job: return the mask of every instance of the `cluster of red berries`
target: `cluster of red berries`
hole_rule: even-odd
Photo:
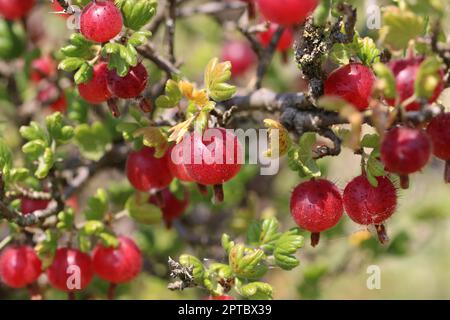
[[[84,289],[88,286],[95,273],[101,278],[113,284],[119,284],[128,282],[135,278],[140,272],[142,265],[142,258],[141,253],[134,241],[129,238],[121,236],[117,248],[106,247],[99,243],[94,249],[91,256],[76,249],[70,248],[61,248],[57,249],[52,264],[47,268],[46,273],[49,283],[56,289],[67,292],[72,292]],[[42,272],[42,264],[39,258],[31,246],[23,245],[11,246],[4,250],[0,256],[0,277],[5,284],[13,288],[22,288],[31,285],[38,279]]]
[[[312,246],[318,245],[320,233],[333,227],[338,224],[342,217],[345,210],[351,219],[357,223],[365,226],[374,225],[379,228],[380,241],[385,242],[384,228],[382,228],[382,223],[390,217],[395,211],[397,203],[397,194],[396,189],[392,182],[386,177],[377,177],[378,187],[372,186],[364,174],[353,179],[346,187],[342,196],[336,185],[327,180],[321,179],[305,182],[296,187],[292,193],[290,205],[292,215],[297,224],[304,229],[311,232],[311,242]]]
[[[205,134],[201,136],[195,132],[187,137],[188,141],[184,141],[172,147],[160,158],[155,157],[155,152],[153,148],[145,147],[129,154],[126,165],[126,173],[129,181],[136,189],[143,192],[156,191],[163,191],[159,198],[151,198],[151,203],[160,204],[163,212],[163,216],[167,224],[183,213],[187,206],[187,193],[183,201],[178,200],[167,189],[174,177],[184,182],[195,182],[201,186],[214,186],[217,201],[223,201],[222,184],[232,179],[240,171],[241,165],[240,159],[242,150],[237,137],[232,133],[224,129],[220,128],[214,130],[217,134],[207,139]],[[188,144],[190,156],[184,157],[184,148]]]

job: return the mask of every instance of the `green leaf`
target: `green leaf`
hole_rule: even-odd
[[[37,244],[36,249],[37,252],[43,264],[42,268],[44,269],[48,267],[52,263],[54,254],[55,254],[58,244],[59,234],[56,232],[52,230],[46,230],[45,232],[45,236],[44,240],[43,240]]]
[[[9,60],[17,58],[21,56],[25,50],[26,46],[26,35],[23,27],[20,21],[14,22],[6,20],[2,18],[0,21],[0,59],[8,61]]]
[[[279,231],[279,223],[276,218],[271,218],[260,221],[254,221],[249,227],[247,233],[247,240],[250,245],[260,247],[264,250],[272,252],[275,248],[275,244],[281,235]]]
[[[410,40],[415,39],[423,34],[424,26],[424,19],[410,11],[404,10],[393,6],[389,6],[385,8],[383,15],[383,25],[379,33],[381,42],[392,50],[397,51],[406,49]]]
[[[418,98],[428,99],[432,97],[437,87],[442,80],[440,73],[440,70],[442,66],[442,63],[440,59],[432,56],[433,57],[429,57],[421,63],[419,70],[417,72],[415,82],[415,93]]]
[[[273,290],[272,286],[266,283],[262,282],[252,282],[247,284],[243,285],[238,288],[238,293],[245,298],[249,299],[250,300],[272,300]]]
[[[257,279],[262,277],[269,270],[264,260],[265,256],[264,251],[260,249],[254,249],[246,247],[242,244],[236,244],[231,249],[229,253],[229,263],[231,268],[236,276],[249,279]]]
[[[105,214],[107,213],[109,205],[108,206],[109,201],[107,193],[104,189],[100,188],[96,192],[95,196],[89,198],[87,202],[87,207],[84,213],[87,220],[102,220]]]
[[[103,223],[103,222],[96,220],[91,220],[89,221],[88,221],[84,224],[83,229],[86,235],[92,236],[93,235],[98,235],[104,231],[105,227]]]
[[[83,229],[81,229],[77,234],[78,246],[81,251],[87,253],[91,251],[92,246],[91,237],[85,233]]]
[[[10,176],[11,181],[16,182],[21,182],[27,179],[30,175],[30,173],[28,169],[26,168],[14,168],[10,170]],[[5,172],[4,169],[1,171]],[[0,161],[0,165],[1,167],[1,163]]]
[[[88,40],[80,33],[73,33],[70,38],[70,45],[64,46],[66,47],[61,48],[61,52],[64,56],[69,57],[79,58],[83,60],[92,60],[95,56],[95,51],[96,45]]]
[[[93,73],[93,69],[92,65],[86,62],[84,62],[77,71],[74,76],[74,80],[77,85],[83,83],[88,82],[92,77]]]
[[[199,284],[203,282],[204,275],[205,273],[205,269],[203,265],[199,259],[191,255],[184,254],[179,257],[179,261],[182,266],[187,267],[192,267],[192,274],[194,278],[195,282]]]
[[[373,68],[377,77],[379,89],[383,92],[383,96],[388,99],[395,99],[397,95],[396,82],[395,77],[392,71],[389,67],[384,64],[380,63],[373,64]]]
[[[48,143],[50,142],[47,134],[36,122],[32,121],[33,122],[30,122],[29,126],[24,126],[20,127],[20,133],[22,137],[26,140],[30,141],[39,139],[44,141]]]
[[[134,32],[129,38],[127,43],[133,46],[136,47],[143,45],[146,41],[147,43],[148,39],[152,34],[150,31],[144,30],[142,31]]]
[[[297,172],[303,178],[316,178],[321,176],[321,172],[316,162],[313,157],[313,152],[312,148],[316,142],[316,137],[315,133],[311,132],[307,132],[302,135],[300,139],[298,147],[292,147],[288,153],[289,163],[288,161],[289,166],[292,170]]]
[[[71,230],[72,227],[74,222],[74,212],[72,208],[70,208],[66,210],[59,213],[57,217],[58,219],[57,228],[61,230]]]
[[[119,243],[119,241],[115,235],[109,232],[108,232],[104,231],[106,232],[102,232],[97,236],[101,239],[104,246],[114,248],[118,247]]]
[[[84,59],[74,57],[70,57],[61,61],[58,66],[58,69],[60,69],[67,72],[72,72],[79,69],[81,66],[85,61]]]
[[[139,223],[147,225],[157,224],[162,221],[162,212],[160,208],[153,204],[149,203],[148,199],[148,195],[138,194],[130,196],[125,205],[125,208],[128,212],[131,217]]]
[[[44,154],[45,151],[48,146],[47,146],[46,142],[45,142],[41,140],[35,140],[29,142],[22,146],[22,152],[26,154],[30,159],[37,159]]]
[[[233,278],[233,272],[229,265],[221,263],[213,263],[209,266],[208,270],[212,273],[215,273],[219,278],[224,279],[229,279]]]
[[[158,108],[172,108],[178,105],[182,97],[182,94],[180,90],[177,82],[171,79],[170,79],[166,82],[165,89],[165,95],[162,95],[157,98],[155,103]]]
[[[121,9],[124,22],[124,24],[126,27],[137,31],[147,24],[152,18],[156,14],[157,4],[157,0],[116,0],[115,2],[117,6]]]
[[[297,259],[294,255],[298,249],[302,247],[304,243],[304,238],[301,234],[300,229],[294,228],[284,233],[283,233],[276,243],[275,246],[274,253],[275,263],[280,267],[285,270],[290,270],[298,266],[300,262]]]
[[[367,148],[378,149],[380,148],[380,136],[377,134],[365,134],[361,142],[361,147]]]
[[[208,95],[214,100],[218,102],[225,101],[231,99],[236,92],[236,87],[225,82],[231,78],[231,62],[225,62],[219,63],[218,58],[213,58],[208,64],[205,70],[204,77],[204,81]]]
[[[47,129],[51,137],[56,141],[63,144],[69,142],[69,140],[73,138],[74,134],[74,130],[73,127],[64,125],[64,120],[62,114],[59,112],[55,112],[46,118],[46,123]]]
[[[379,62],[381,53],[379,49],[377,47],[373,39],[368,37],[361,38],[358,36],[356,40],[356,54],[363,64],[370,66],[375,63]]]
[[[91,127],[87,124],[81,124],[75,128],[75,141],[81,152],[84,157],[91,160],[97,161],[111,148],[112,138],[109,130],[103,123],[99,122],[94,122]]]
[[[231,240],[229,235],[225,234],[223,234],[221,238],[221,244],[224,249],[228,254],[230,251],[234,246],[234,242],[232,241]]]
[[[35,172],[35,176],[39,179],[43,179],[46,178],[49,172],[52,168],[55,162],[55,155],[52,149],[50,148],[46,148],[42,156],[39,157],[38,162],[38,166]]]

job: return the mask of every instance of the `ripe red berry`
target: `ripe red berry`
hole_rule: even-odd
[[[314,10],[318,4],[318,0],[255,0],[258,6],[260,11],[267,20],[282,25],[286,26],[290,26],[302,23]]]
[[[38,83],[43,79],[46,78],[53,76],[56,72],[56,64],[54,60],[49,56],[45,56],[34,60],[31,64],[31,69],[30,78],[33,82]]]
[[[337,187],[330,181],[322,179],[306,181],[298,186],[293,191],[290,202],[290,208],[291,214],[298,226],[312,233],[311,238],[311,243],[313,247],[318,244],[320,233],[333,227],[339,222],[343,214],[343,204],[341,195]]]
[[[243,74],[249,70],[256,62],[256,57],[253,51],[247,42],[241,41],[232,41],[227,43],[223,46],[222,53],[222,61],[227,61],[231,62],[232,66],[232,72],[233,76],[238,76]]]
[[[366,176],[362,175],[353,179],[346,187],[343,194],[343,201],[345,210],[351,219],[357,223],[363,225],[381,224],[391,216],[395,212],[397,204],[397,193],[395,187],[388,177],[377,177],[378,184],[377,188],[371,185]]]
[[[189,175],[185,167],[183,153],[183,144],[177,144],[170,148],[168,152],[167,151],[168,157],[168,165],[169,169],[173,176],[181,181],[190,182],[195,181]]]
[[[334,95],[340,97],[355,106],[358,110],[363,111],[368,108],[370,99],[375,82],[375,77],[371,69],[359,63],[351,63],[341,67],[331,73],[325,82],[324,87],[325,95]]]
[[[390,61],[389,66],[395,75],[396,81],[397,92],[399,96],[399,102],[401,103],[413,96],[415,92],[415,82],[417,73],[424,58],[422,57],[413,57],[405,59]],[[430,103],[436,102],[444,88],[443,71],[440,71],[439,75],[441,80],[437,86],[432,96],[428,101]],[[411,103],[406,106],[406,111],[415,111],[420,110],[421,104],[417,101]],[[391,105],[395,104],[395,99],[387,99],[387,102]]]
[[[154,148],[144,147],[139,151],[131,152],[128,157],[126,165],[126,173],[129,181],[137,190],[146,192],[152,189],[161,189],[167,187],[171,182],[173,178],[168,167],[167,153],[163,158],[156,158],[154,155]]]
[[[402,188],[408,188],[408,175],[421,170],[429,161],[431,154],[431,143],[429,138],[423,130],[403,127],[396,127],[387,132],[383,140],[381,148],[381,159],[384,164],[387,171],[399,174],[402,180]]]
[[[65,112],[67,108],[67,103],[64,92],[61,91],[56,85],[52,84],[48,84],[48,85],[41,89],[38,93],[37,97],[38,101],[45,105],[49,106],[52,111],[57,112]]]
[[[80,16],[80,31],[86,38],[92,41],[102,43],[106,42],[117,36],[121,32],[123,25],[123,19],[120,11],[113,2],[101,0],[98,0],[87,5],[83,10]]]
[[[87,254],[75,249],[61,248],[56,251],[53,262],[46,272],[49,282],[53,287],[62,291],[70,292],[83,289],[87,287],[91,281],[94,273],[90,256]]]
[[[48,206],[50,202],[49,200],[44,200],[34,199],[23,197],[22,196],[21,203],[21,212],[24,214],[29,214],[35,212],[33,211],[41,210],[45,210]]]
[[[232,296],[226,295],[221,295],[219,296],[210,296],[206,299],[209,300],[235,300]]]
[[[88,102],[94,104],[99,104],[106,101],[111,97],[111,93],[108,88],[107,81],[108,71],[107,67],[107,63],[101,62],[94,66],[93,71],[93,76],[88,82],[84,83],[78,85],[78,90],[81,97]]]
[[[0,0],[0,15],[4,17],[5,19],[10,20],[16,20],[24,17],[31,10],[34,5],[36,1],[34,0],[19,0],[21,1],[13,0]]]
[[[277,46],[277,50],[280,52],[284,52],[292,48],[294,40],[294,34],[292,29],[290,28],[286,28],[283,33],[279,41]],[[272,23],[267,31],[259,33],[259,39],[263,47],[268,47],[270,44],[278,28],[277,24]]]
[[[427,132],[432,142],[434,155],[442,160],[446,161],[446,166],[444,178],[447,183],[450,183],[450,113],[444,113],[434,118],[430,123],[427,128]]]
[[[140,62],[139,64],[131,68],[129,72],[125,77],[121,77],[117,74],[115,70],[109,70],[107,79],[108,83],[108,87],[111,93],[115,96],[124,99],[129,99],[138,97],[144,90],[147,84],[148,78],[148,74],[146,69]]]
[[[237,175],[241,168],[242,148],[237,137],[231,132],[222,128],[216,129],[207,129],[202,136],[195,132],[190,135],[189,140],[191,153],[190,158],[190,162],[185,165],[186,170],[190,176],[198,183],[205,185],[220,185]]]
[[[118,248],[106,247],[101,244],[99,244],[94,248],[92,257],[95,273],[101,278],[112,283],[116,284],[129,282],[133,279],[140,273],[142,266],[142,257],[139,249],[133,240],[127,237],[122,236],[118,238],[119,242]]]
[[[167,188],[161,191],[162,201],[162,205],[161,210],[163,214],[163,219],[167,227],[170,228],[172,224],[172,221],[180,217],[186,210],[189,204],[189,194],[187,190],[184,190],[183,198],[179,199]],[[159,205],[159,202],[155,195],[149,198],[150,203],[157,205]]]
[[[2,253],[0,257],[0,276],[3,282],[10,287],[15,288],[22,288],[36,281],[41,273],[41,262],[33,249],[28,246],[19,246],[15,247],[7,247]]]

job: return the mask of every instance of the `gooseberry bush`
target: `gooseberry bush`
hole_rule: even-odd
[[[393,1],[383,12],[381,29],[368,31],[360,26],[365,12],[360,1],[326,0],[183,1],[167,0],[78,0],[28,1],[0,0],[0,102],[2,106],[0,148],[0,277],[4,285],[22,294],[26,287],[32,299],[57,298],[79,299],[128,297],[126,289],[137,282],[154,284],[153,277],[163,280],[169,290],[160,292],[158,297],[198,298],[207,300],[270,299],[277,297],[277,284],[271,284],[270,273],[303,273],[303,283],[297,288],[302,297],[318,297],[319,281],[328,271],[307,258],[314,252],[324,252],[333,236],[351,238],[349,244],[377,253],[395,251],[410,240],[398,231],[390,240],[387,229],[403,199],[398,197],[435,158],[444,161],[444,182],[450,183],[450,115],[442,103],[442,92],[449,86],[450,48],[441,19],[445,14],[437,2]],[[290,192],[279,192],[278,174],[259,176],[257,165],[245,163],[252,151],[244,139],[231,129],[264,129],[265,158],[281,161],[282,178],[295,181]],[[354,177],[348,181],[334,181],[327,167],[348,151],[357,161]],[[207,15],[220,31],[219,50],[211,50],[208,37],[193,39],[193,35],[209,28],[197,25],[197,15]],[[296,81],[283,80],[284,73],[297,75]],[[343,227],[344,222],[359,230],[353,233]],[[300,254],[306,257],[300,266]]]

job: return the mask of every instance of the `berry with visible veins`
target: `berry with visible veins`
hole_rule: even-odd
[[[161,158],[156,158],[154,155],[154,148],[144,147],[139,151],[131,152],[128,157],[126,164],[126,173],[129,181],[137,190],[146,192],[152,189],[162,189],[168,186],[172,182],[173,177],[168,167],[168,161],[167,154]]]
[[[238,76],[243,74],[249,70],[256,62],[256,57],[253,51],[247,42],[241,41],[232,41],[225,44],[222,50],[222,61],[227,61],[231,62],[232,66],[232,72],[233,76]]]
[[[283,33],[279,41],[277,46],[277,50],[280,52],[284,52],[292,48],[294,40],[294,34],[292,29],[290,28],[286,28],[283,32]],[[258,36],[260,41],[263,46],[264,47],[268,47],[270,44],[278,28],[277,24],[272,23],[269,27],[267,31],[259,33]]]
[[[355,106],[358,110],[363,111],[369,107],[370,98],[375,84],[375,76],[370,68],[359,63],[351,63],[341,67],[331,73],[325,82],[324,87],[324,91],[325,95],[332,95],[337,96],[345,100]]]
[[[88,39],[95,42],[102,43],[106,42],[114,38],[121,32],[123,25],[123,19],[120,11],[113,2],[101,0],[98,0],[87,5],[83,10],[80,16],[80,32]]]
[[[399,102],[401,103],[412,97],[415,92],[415,82],[418,70],[419,70],[420,66],[424,59],[423,57],[412,57],[412,58],[390,61],[389,66],[394,74],[396,81],[396,86],[399,97]],[[439,97],[444,88],[443,71],[439,71],[440,80],[432,96],[428,101],[428,103],[434,103]],[[421,104],[416,101],[406,105],[406,111],[415,111],[420,110]],[[395,99],[387,99],[387,101],[391,106],[395,105]]]
[[[108,88],[113,95],[119,98],[128,99],[135,98],[141,95],[145,88],[147,84],[148,78],[148,74],[146,68],[140,63],[129,70],[129,73],[125,77],[121,77],[117,74],[115,70],[109,70],[107,78]]]
[[[94,272],[91,259],[89,255],[78,250],[67,248],[59,248],[56,252],[54,259],[51,265],[46,271],[49,282],[54,288],[67,292],[71,292],[84,289],[88,286],[92,279]],[[75,273],[77,277],[74,277]]]
[[[378,226],[388,219],[395,211],[397,206],[397,190],[389,178],[385,177],[376,177],[379,186],[375,187],[371,185],[366,176],[362,175],[353,179],[346,187],[343,194],[343,201],[345,210],[352,220],[359,224],[368,226],[373,224]],[[385,243],[388,238],[384,233],[379,233],[380,242]],[[384,230],[384,228],[377,228],[377,230]]]
[[[447,183],[450,183],[450,113],[443,113],[434,118],[429,124],[427,128],[427,132],[432,142],[433,150],[434,155],[442,160],[446,161],[445,171],[444,178]]]
[[[34,250],[28,246],[18,246],[16,247],[8,247],[1,253],[0,260],[0,277],[5,284],[12,288],[22,288],[35,282],[42,272],[42,264]]]
[[[33,211],[41,210],[45,210],[48,206],[50,202],[50,200],[45,200],[26,198],[28,197],[22,197],[21,202],[21,212],[24,214],[29,214],[35,212]]]
[[[36,0],[0,0],[0,15],[4,17],[5,19],[10,20],[17,20],[22,18],[28,14],[35,4]]]
[[[256,0],[259,9],[263,16],[269,21],[285,26],[292,26],[304,22],[308,16],[312,13],[317,6],[319,1],[317,0]]]
[[[186,171],[196,182],[205,185],[218,185],[230,180],[237,175],[241,168],[242,147],[237,137],[231,132],[222,128],[216,129],[207,129],[202,136],[195,132],[190,135],[191,159],[190,163],[185,164]]]
[[[142,256],[140,250],[132,239],[122,236],[118,238],[119,244],[117,248],[107,247],[101,244],[99,244],[94,248],[92,256],[93,267],[97,275],[101,278],[112,283],[117,284],[129,282],[135,278],[140,273],[142,266]]]
[[[322,179],[318,179],[305,182],[297,186],[293,191],[290,202],[290,210],[293,218],[299,227],[311,232],[311,245],[314,246],[318,245],[320,233],[333,227],[339,222],[343,214],[343,203],[341,195],[337,187],[330,181]]]
[[[381,146],[381,159],[384,164],[387,171],[398,174],[400,175],[402,188],[408,188],[409,184],[408,175],[412,173],[420,171],[428,162],[431,156],[432,145],[429,138],[423,130],[403,127],[395,127],[386,133]]]
[[[30,78],[33,82],[38,83],[43,79],[46,78],[53,76],[56,72],[56,64],[54,60],[49,56],[45,56],[34,60],[31,64],[31,69]]]
[[[88,82],[84,83],[78,85],[78,90],[81,97],[88,102],[94,104],[99,104],[108,100],[112,95],[108,88],[107,80],[108,74],[107,63],[101,62],[94,66],[93,71],[93,76]]]
[[[177,144],[170,148],[168,152],[168,160],[169,158],[168,165],[169,169],[173,176],[181,181],[190,182],[195,181],[189,175],[185,167],[183,153],[183,144]]]
[[[162,197],[161,210],[163,215],[163,219],[165,223],[167,228],[170,228],[173,220],[178,219],[186,210],[189,204],[189,194],[187,190],[184,190],[183,197],[180,199],[175,195],[167,188],[162,190],[160,196]],[[160,201],[155,197],[157,196],[153,196],[149,198],[149,202],[158,206],[160,205]]]

